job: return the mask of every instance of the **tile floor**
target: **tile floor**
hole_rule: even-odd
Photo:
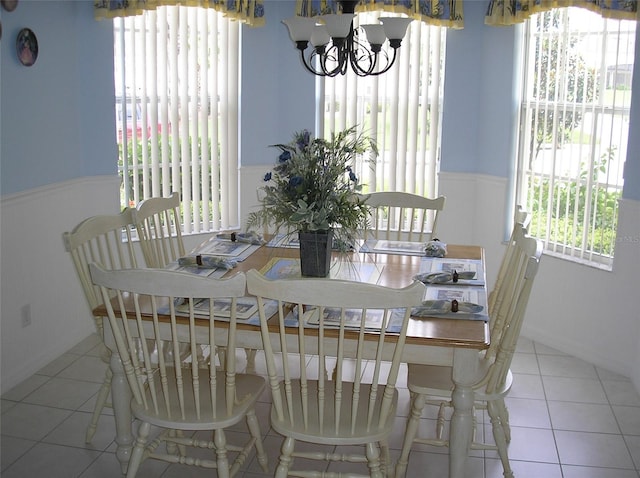
[[[508,399],[512,429],[512,441],[509,449],[512,466],[518,478],[640,478],[640,397],[628,379],[526,339],[520,339],[512,369],[515,375],[515,384]],[[84,444],[85,431],[105,367],[98,356],[97,339],[91,336],[1,397],[1,474],[3,478],[111,478],[121,476],[115,455],[114,424],[109,408],[101,417],[97,433],[91,445]],[[411,453],[407,477],[447,477],[447,448],[417,447]],[[170,465],[149,460],[143,464],[137,477],[182,478],[216,476],[213,470],[197,470],[181,465]],[[502,478],[502,468],[495,452],[474,451],[467,464],[468,478]],[[272,467],[277,460],[280,437],[268,427],[268,399],[259,403],[258,413]],[[403,389],[396,434],[390,442],[396,457],[401,446],[404,421],[408,404],[408,390]],[[248,478],[265,477],[251,456],[238,475]],[[479,415],[483,432],[490,436],[485,415]],[[422,426],[432,425],[432,418],[425,416]]]

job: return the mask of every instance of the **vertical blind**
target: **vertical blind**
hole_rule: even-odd
[[[356,125],[364,132],[376,140],[379,150],[379,155],[373,167],[364,160],[359,164],[357,174],[366,191],[404,191],[431,197],[437,195],[437,176],[439,163],[440,141],[441,103],[443,94],[444,74],[445,27],[433,26],[413,20],[399,50],[399,57],[390,71],[378,76],[359,77],[349,70],[346,75],[322,79],[319,83],[321,91],[319,109],[325,113],[321,117],[320,133],[328,138],[332,132]],[[358,13],[356,20],[363,24],[377,23],[378,12]]]
[[[533,214],[529,233],[543,240],[548,252],[607,268],[611,267],[615,243],[618,213],[618,201],[622,191],[624,162],[627,154],[628,126],[636,24],[632,21],[606,19],[588,10],[573,7],[556,9],[532,16],[528,22],[525,49],[525,87],[522,106],[522,131],[519,150],[518,201]]]
[[[119,168],[122,179],[121,201],[123,206],[131,206],[148,197],[168,196],[173,192],[179,192],[182,200],[182,221],[185,234],[232,228],[239,224],[238,197],[238,136],[239,24],[210,9],[176,6],[163,6],[134,17],[114,18],[114,33],[116,109],[120,152]]]

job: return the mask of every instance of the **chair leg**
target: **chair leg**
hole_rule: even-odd
[[[261,433],[258,421],[256,417],[255,410],[251,410],[251,411],[247,413],[247,425],[251,435],[255,440],[255,446],[257,455],[257,459],[262,469],[265,473],[269,471],[268,466],[268,459],[263,445]]]
[[[384,476],[390,477],[394,476],[394,468],[390,456],[390,452],[388,444],[386,440],[379,443],[381,455],[381,465],[384,472]]]
[[[410,451],[414,440],[416,436],[419,422],[425,404],[426,396],[416,393],[412,403],[411,411],[407,422],[403,444],[400,456],[395,468],[395,478],[401,478],[405,476]]]
[[[90,422],[86,433],[85,440],[86,444],[91,442],[95,434],[99,418],[103,410],[107,403],[111,388],[112,374],[111,368],[108,365],[105,372],[105,377],[97,396],[96,401]]]
[[[510,443],[511,439],[511,433],[509,419],[509,414],[508,409],[505,404],[504,399],[499,399],[496,405],[499,407],[499,413],[501,422],[505,435],[507,443]]]
[[[382,478],[387,474],[382,472],[381,466],[380,453],[378,447],[376,443],[370,442],[365,445],[366,451],[366,455],[371,478]]]
[[[126,478],[134,478],[142,462],[148,436],[150,431],[151,425],[146,422],[142,422],[139,427],[135,444],[132,450],[127,470]]]
[[[507,442],[500,416],[500,406],[494,401],[489,401],[487,408],[491,421],[493,434],[499,456],[503,466],[503,476],[506,478],[514,478],[514,476],[510,466],[507,449]]]
[[[275,478],[287,478],[289,469],[292,463],[292,455],[295,445],[295,439],[288,437],[284,441],[281,448],[281,452],[278,465],[275,474]]]
[[[230,475],[229,470],[229,461],[227,451],[227,446],[226,437],[223,429],[216,429],[214,432],[214,441],[216,448],[217,477],[222,478],[229,478]]]

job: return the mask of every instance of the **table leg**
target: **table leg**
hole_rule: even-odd
[[[133,440],[132,429],[132,418],[130,404],[132,396],[128,385],[120,357],[116,350],[112,352],[110,364],[113,375],[111,385],[112,403],[114,414],[116,429],[116,436],[115,440],[117,444],[116,456],[120,463],[123,474],[127,473],[126,472],[131,454]]]
[[[478,380],[477,373],[479,360],[477,351],[466,349],[457,348],[454,353],[453,378],[455,385],[452,395],[453,413],[450,426],[449,478],[461,478],[465,476],[467,456],[468,456],[473,435],[474,419],[473,415],[474,391],[472,387]]]

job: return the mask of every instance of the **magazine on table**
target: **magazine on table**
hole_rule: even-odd
[[[356,281],[376,284],[379,279],[381,272],[381,268],[377,265],[373,263],[365,263],[345,260],[345,261],[336,260],[332,262],[329,274],[329,278],[334,279]],[[296,258],[289,258],[275,257],[268,262],[260,271],[267,279],[301,278],[300,264],[300,260]]]
[[[250,248],[252,244],[215,238],[206,242],[202,247],[198,248],[197,253],[203,255],[226,256],[234,257],[239,256],[244,252]]]
[[[400,241],[386,240],[368,239],[363,245],[360,250],[360,252],[368,252],[394,254],[399,254],[423,256],[425,255],[425,248],[426,246],[424,242]]]
[[[247,319],[256,314],[258,310],[256,297],[242,297],[237,299],[236,312],[237,319]],[[222,298],[220,299],[214,299],[214,318],[229,318],[231,311],[231,299]],[[209,299],[199,299],[194,302],[194,315],[202,317],[209,317],[209,307],[210,309]],[[176,306],[176,312],[189,315],[189,305],[187,301]]]

